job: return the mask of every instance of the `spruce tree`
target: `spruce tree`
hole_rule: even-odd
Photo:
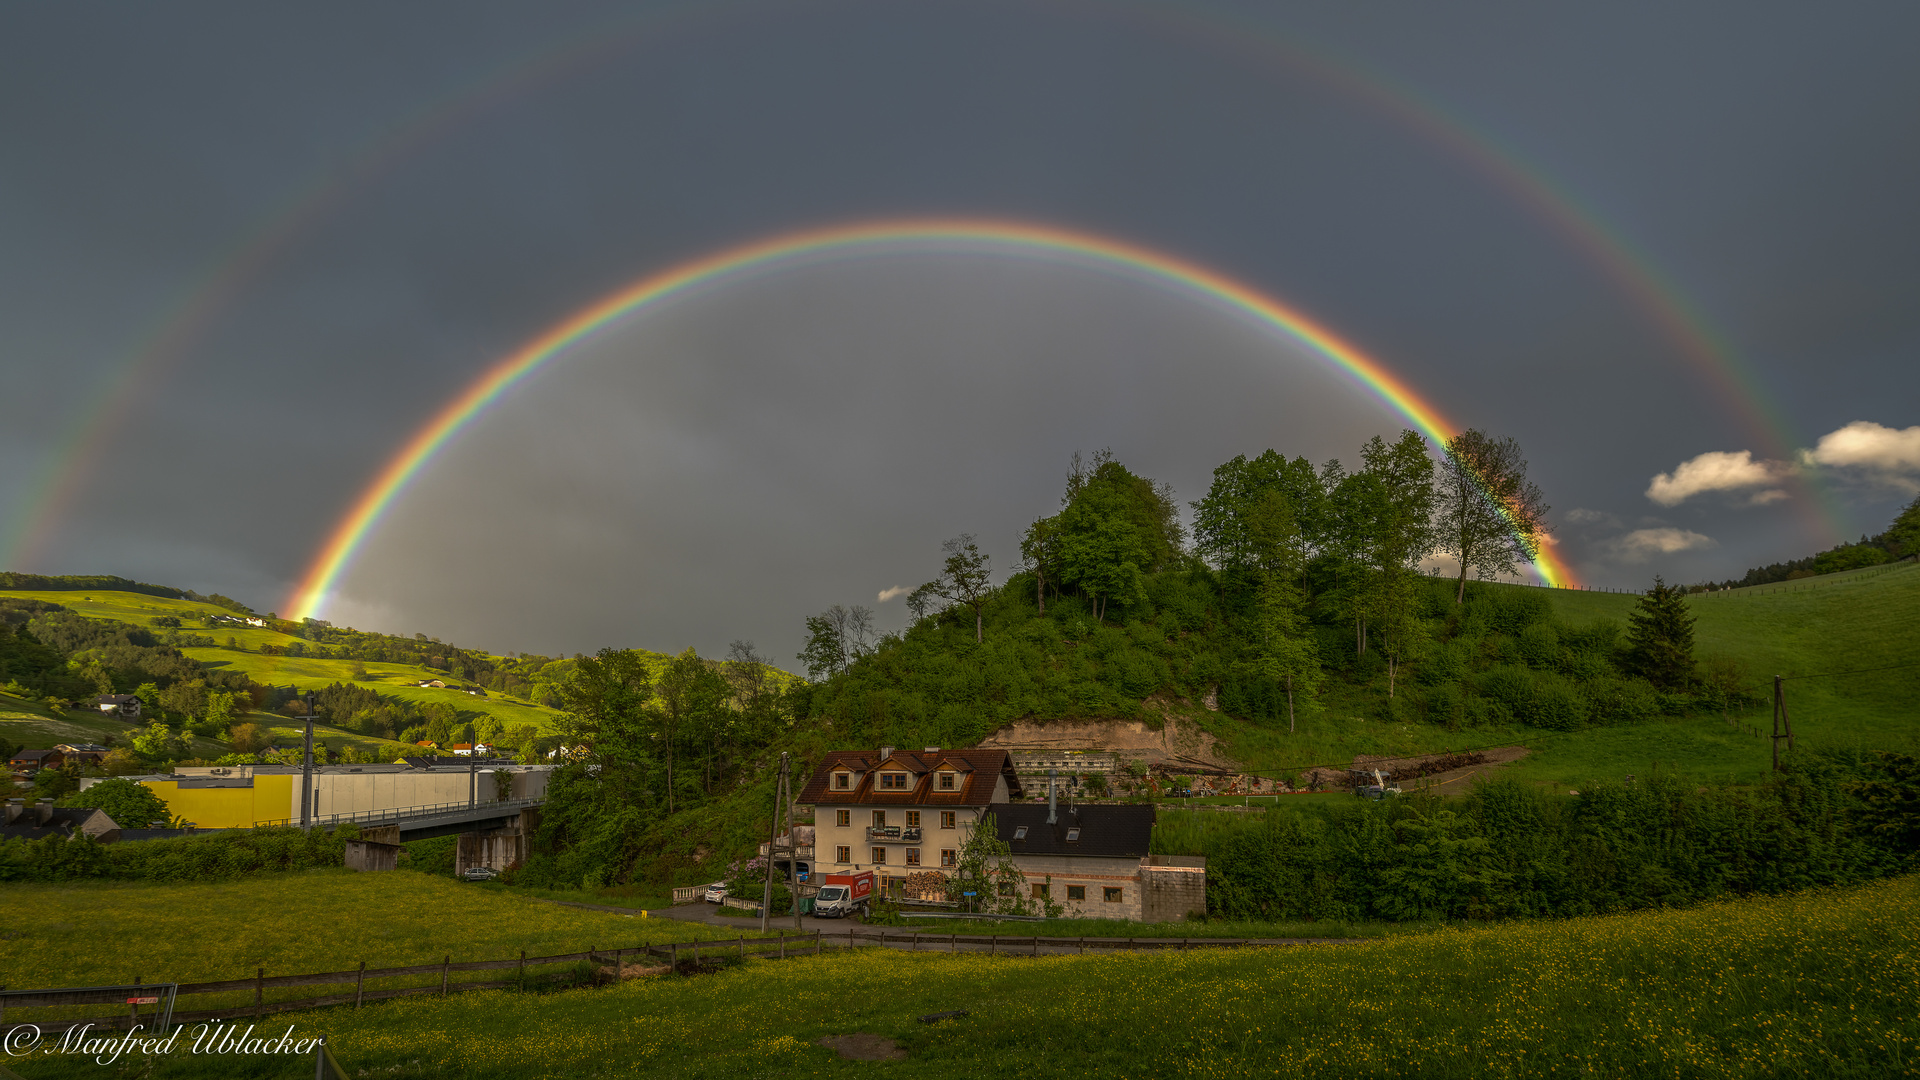
[[[1693,647],[1694,617],[1687,607],[1685,588],[1667,585],[1657,576],[1654,588],[1642,597],[1636,610],[1629,615],[1627,666],[1631,671],[1646,678],[1659,689],[1684,690],[1692,680],[1694,670]]]

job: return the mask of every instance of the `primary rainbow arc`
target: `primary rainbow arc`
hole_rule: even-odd
[[[570,315],[493,366],[445,406],[388,461],[339,522],[288,602],[289,618],[316,616],[361,546],[419,471],[470,422],[542,365],[576,343],[640,308],[695,288],[812,255],[836,255],[915,244],[989,244],[1004,252],[1086,258],[1192,293],[1247,316],[1303,344],[1379,398],[1437,446],[1458,429],[1383,365],[1301,312],[1224,275],[1181,258],[1113,238],[1052,226],[1000,220],[909,219],[866,222],[793,232],[727,249],[647,276]],[[1533,565],[1545,584],[1562,587],[1573,585],[1573,575],[1545,546]]]

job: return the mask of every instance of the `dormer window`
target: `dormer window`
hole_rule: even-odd
[[[879,786],[881,790],[892,791],[905,791],[908,787],[908,773],[881,773],[879,777]]]
[[[954,773],[949,771],[943,771],[938,774],[937,788],[942,791],[952,791],[956,789],[956,777]]]
[[[1072,842],[1079,840],[1080,832],[1080,828],[1071,828],[1067,831],[1066,840]]]
[[[851,775],[846,772],[838,772],[834,774],[834,786],[835,790],[850,790],[851,786]]]
[[[1016,841],[1022,841],[1026,838],[1028,831],[1028,827],[1023,825],[1016,827],[1013,838]]]

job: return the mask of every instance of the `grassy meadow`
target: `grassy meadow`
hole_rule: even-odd
[[[71,884],[11,884],[6,887],[7,917],[0,924],[0,985],[15,987],[110,984],[140,978],[176,982],[212,981],[250,976],[263,965],[269,975],[347,970],[364,960],[372,967],[422,964],[451,955],[455,961],[504,959],[524,950],[531,956],[730,936],[703,924],[591,911],[523,897],[497,886],[469,884],[445,877],[405,871],[367,874],[337,868],[262,875],[223,883],[177,884],[86,882]],[[283,999],[312,996],[312,990],[282,991]],[[468,979],[498,978],[479,972]]]
[[[311,689],[356,681],[384,695],[419,705],[442,701],[464,714],[491,715],[507,726],[531,724],[544,731],[551,729],[557,712],[496,694],[481,699],[454,689],[423,688],[410,684],[446,675],[422,667],[377,662],[364,664],[368,678],[355,681],[353,660],[261,654],[263,643],[281,647],[304,640],[270,629],[228,624],[210,628],[198,623],[207,614],[234,614],[218,605],[135,593],[28,590],[0,590],[0,597],[36,599],[60,604],[86,618],[117,621],[148,628],[156,615],[182,618],[182,632],[211,636],[221,646],[184,648],[179,651],[208,668],[241,673],[257,683]],[[136,727],[112,720],[44,715],[39,723],[27,724],[25,715],[39,706],[0,696],[0,736],[38,748],[83,737],[72,732],[83,727],[97,734],[120,734]],[[316,736],[337,747],[351,746],[397,756],[407,745],[323,725],[316,725]],[[270,731],[282,743],[299,738],[305,727],[273,714],[253,712],[246,719]],[[195,753],[206,758],[231,751],[226,743],[204,738],[195,740]],[[231,638],[239,648],[224,647]]]
[[[1695,595],[1688,601],[1696,619],[1696,658],[1727,657],[1741,662],[1762,704],[1727,718],[1710,712],[1572,732],[1552,732],[1520,725],[1482,727],[1450,732],[1430,724],[1382,722],[1374,705],[1385,692],[1385,682],[1357,691],[1337,686],[1324,698],[1322,712],[1301,721],[1297,732],[1235,721],[1219,714],[1185,709],[1249,769],[1281,772],[1349,762],[1357,754],[1398,756],[1509,745],[1525,746],[1534,752],[1508,768],[1521,777],[1557,787],[1669,769],[1704,782],[1755,782],[1771,768],[1771,676],[1801,676],[1912,664],[1915,644],[1920,644],[1920,564],[1898,564],[1756,588]],[[1797,743],[1808,747],[1920,750],[1920,666],[1848,676],[1788,681],[1786,687]],[[1639,600],[1634,594],[1545,590],[1559,621],[1579,625],[1606,618],[1623,624]]]
[[[784,962],[754,960],[709,976],[656,978],[535,996],[492,990],[444,999],[418,998],[287,1015],[298,1036],[324,1035],[349,1074],[403,1077],[775,1077],[844,1075],[1239,1078],[1244,1076],[1501,1078],[1569,1075],[1698,1078],[1899,1076],[1920,1071],[1920,879],[1906,877],[1856,889],[1556,922],[1507,923],[1323,947],[1024,958],[861,949]],[[131,1064],[147,1076],[310,1076],[312,1061],[175,1057]],[[816,1040],[857,1032],[892,1038],[908,1054],[904,1062],[843,1061]],[[26,1079],[100,1075],[91,1061],[47,1057],[10,1063]],[[971,1015],[930,1026],[915,1017],[956,1008]]]

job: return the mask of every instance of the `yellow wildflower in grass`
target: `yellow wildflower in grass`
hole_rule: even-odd
[[[1507,924],[1320,949],[1228,950],[1032,958],[863,949],[789,962],[756,962],[710,977],[650,980],[544,996],[489,993],[309,1014],[301,1024],[328,1033],[349,1067],[381,1068],[417,1059],[458,1076],[780,1076],[909,1067],[916,1078],[994,1075],[1147,1077],[1340,1076],[1529,1077],[1547,1075],[1730,1077],[1912,1074],[1920,1061],[1915,1014],[1920,995],[1920,880],[1904,878],[1855,890],[1550,923]],[[903,1067],[844,1062],[816,1042],[821,1036],[865,1031],[893,1037],[913,1056]],[[917,1014],[970,1009],[967,1019],[921,1026]]]
[[[922,1078],[1051,1077],[1637,1077],[1899,1076],[1920,1069],[1920,878],[1902,878],[1858,889],[1560,922],[1502,924],[1341,946],[1040,957],[861,949],[787,961],[755,961],[711,976],[648,979],[549,994],[482,992],[440,999],[409,999],[285,1016],[307,1034],[326,1034],[350,1073],[400,1077],[733,1077],[900,1073]],[[848,1062],[817,1043],[822,1036],[860,1032],[891,1036],[912,1056],[902,1063]],[[970,1010],[966,1019],[922,1026],[915,1016],[954,1009]],[[160,1062],[154,1076],[200,1076],[184,1062]]]

